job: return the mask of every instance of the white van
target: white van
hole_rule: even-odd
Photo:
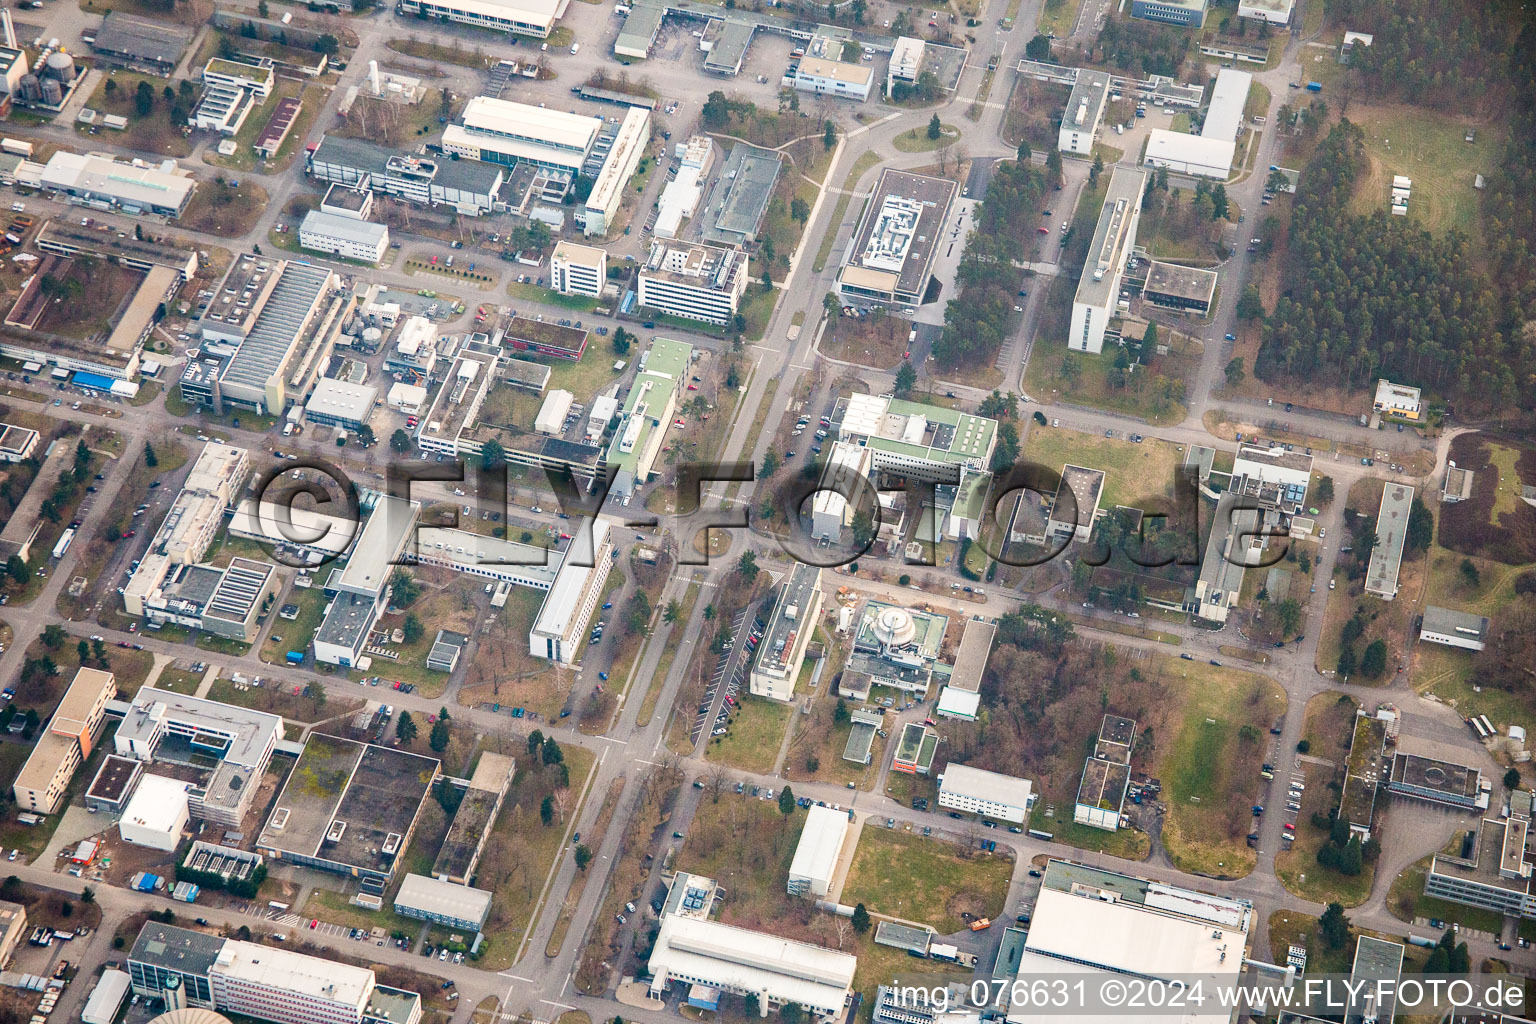
[[[572,56],[577,55],[579,52],[581,43],[577,42],[572,44],[569,51]]]

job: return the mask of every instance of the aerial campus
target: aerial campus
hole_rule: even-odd
[[[0,499],[0,1022],[116,1024],[614,1024],[783,1018],[785,1024],[969,1024],[1134,1017],[1101,984],[1251,983],[1268,993],[1152,1013],[1170,1021],[1527,1023],[1536,934],[1536,417],[1535,13],[1516,3],[1325,0],[581,0],[24,0],[0,9]],[[1458,1005],[1413,1003],[1407,982],[1446,975],[1479,979]],[[1344,1002],[1300,997],[1328,977],[1348,983]]]

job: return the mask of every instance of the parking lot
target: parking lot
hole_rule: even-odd
[[[765,625],[760,619],[754,619],[751,633],[742,642],[742,630],[748,615],[748,609],[743,609],[734,616],[731,623],[731,645],[720,657],[697,710],[690,734],[691,742],[697,746],[707,727],[715,736],[724,734],[727,730],[738,691],[746,675],[750,653],[760,638]]]

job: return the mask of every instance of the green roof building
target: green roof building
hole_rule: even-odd
[[[620,422],[608,449],[607,464],[617,470],[611,492],[626,501],[638,485],[650,479],[668,427],[676,413],[693,357],[693,348],[686,343],[664,338],[655,338],[640,360],[639,369],[622,409]]]

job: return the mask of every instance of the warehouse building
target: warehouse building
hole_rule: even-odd
[[[190,820],[188,784],[179,780],[153,774],[144,774],[118,823],[120,835],[124,842],[166,852],[175,851]]]
[[[305,418],[310,422],[356,430],[366,423],[378,399],[378,389],[372,385],[356,384],[328,377],[318,381],[305,406]]]
[[[256,850],[267,857],[325,871],[389,882],[410,842],[422,810],[440,773],[440,763],[435,759],[397,749],[356,742],[312,732],[256,842]],[[319,788],[306,780],[325,779],[329,783]]]
[[[815,1024],[830,1024],[843,1015],[852,987],[858,959],[851,955],[757,931],[727,925],[708,919],[716,887],[714,881],[680,871],[674,878],[661,914],[661,926],[649,960],[651,997],[660,999],[674,981],[689,990],[689,1004],[716,1009],[721,993],[755,997],[762,1016],[789,1003],[797,1003]]]
[[[717,324],[731,323],[748,285],[749,261],[747,254],[738,250],[705,245],[656,240],[652,242],[649,254],[639,273],[638,305],[674,316]]]
[[[1194,313],[1202,317],[1209,316],[1218,278],[1217,272],[1202,269],[1152,261],[1142,293],[1144,299],[1158,306]]]
[[[348,187],[367,189],[427,207],[448,206],[461,215],[479,216],[491,213],[501,202],[508,168],[477,159],[444,159],[403,153],[367,141],[326,135],[307,158],[306,172],[319,180]]]
[[[883,171],[849,245],[838,278],[838,290],[844,302],[861,306],[915,307],[923,302],[940,236],[957,188],[955,181],[887,168]]]
[[[782,154],[737,142],[731,149],[720,171],[719,178],[703,212],[703,241],[717,245],[741,247],[754,243],[770,202],[783,159]]]
[[[309,211],[301,221],[299,233],[300,244],[303,248],[328,253],[350,259],[373,263],[380,261],[389,247],[389,231],[386,225],[320,211]]]
[[[1071,350],[1096,354],[1102,351],[1109,321],[1117,308],[1121,283],[1127,262],[1135,246],[1147,171],[1116,166],[1112,170],[1103,206],[1087,254],[1074,299],[1068,340]]]
[[[206,772],[188,791],[190,815],[236,829],[250,809],[284,728],[278,715],[144,686],[135,696],[114,737],[115,757],[143,764],[173,764]]]
[[[1436,606],[1426,606],[1422,617],[1419,634],[1421,640],[1467,650],[1480,651],[1485,648],[1489,633],[1490,621],[1487,617]]]
[[[417,1024],[421,1017],[420,994],[377,985],[374,970],[287,950],[152,921],[143,926],[128,956],[128,968],[135,995],[164,1003],[170,1009],[198,1007],[284,1024]]]
[[[91,48],[103,63],[134,69],[165,77],[175,70],[194,35],[194,29],[109,10],[95,33]]]
[[[607,255],[604,249],[561,240],[555,244],[551,257],[550,272],[550,285],[553,290],[563,295],[585,295],[592,298],[601,298],[607,279]]]
[[[807,648],[815,631],[822,607],[821,568],[816,565],[797,562],[777,592],[772,613],[757,650],[749,679],[749,691],[754,695],[787,702],[793,700],[796,683]]]
[[[1131,14],[1133,18],[1190,27],[1203,28],[1205,20],[1208,0],[1133,0]]]
[[[445,154],[510,166],[522,162],[579,174],[592,153],[603,124],[602,119],[485,96],[471,98],[463,113],[461,124],[450,124],[445,128],[442,143]]]
[[[1110,75],[1101,72],[1079,69],[1068,100],[1058,134],[1058,150],[1083,156],[1091,156],[1111,86]]]
[[[938,804],[943,807],[1018,824],[1024,823],[1035,799],[1030,781],[951,762],[939,776]]]
[[[90,755],[103,730],[107,705],[118,693],[112,672],[83,667],[78,669],[46,728],[38,738],[13,784],[13,795],[17,808],[39,814],[52,814],[60,808],[75,772]]]
[[[1414,492],[1411,486],[1389,482],[1384,487],[1376,524],[1376,542],[1371,552],[1364,588],[1365,592],[1389,601],[1394,599],[1398,591],[1399,573]]]
[[[1237,149],[1237,140],[1252,79],[1249,73],[1227,68],[1218,72],[1201,133],[1197,136],[1165,129],[1153,129],[1149,135],[1143,160],[1145,167],[1166,168],[1169,172],[1225,180],[1231,172]]]
[[[847,812],[813,804],[807,811],[804,825],[789,869],[787,889],[789,895],[815,898],[826,897],[833,883],[849,829],[849,817]]]
[[[583,209],[583,229],[586,236],[609,234],[612,229],[628,184],[646,150],[651,134],[651,112],[641,106],[631,106],[626,112],[592,187]]]
[[[153,168],[93,155],[83,155],[60,150],[50,157],[40,176],[40,185],[44,188],[68,195],[80,205],[127,214],[152,214],[174,219],[184,212],[196,186],[195,179],[172,160],[166,160]]]
[[[1215,977],[1235,985],[1247,954],[1253,909],[1250,903],[1087,866],[1052,859],[1046,867],[1018,967],[1019,979],[1101,972],[1168,983],[1194,976]],[[1208,1010],[1187,1010],[1176,1016],[1186,1024],[1231,1024],[1232,1008],[1224,1006]],[[1038,1014],[1021,1006],[1008,1012],[1007,1024],[1021,1024],[1038,1019]]]
[[[537,38],[547,38],[567,9],[569,0],[397,0],[396,11],[401,15],[422,17]]]
[[[491,907],[492,892],[412,873],[406,874],[394,900],[394,910],[398,915],[453,929],[476,933],[482,929]]]

